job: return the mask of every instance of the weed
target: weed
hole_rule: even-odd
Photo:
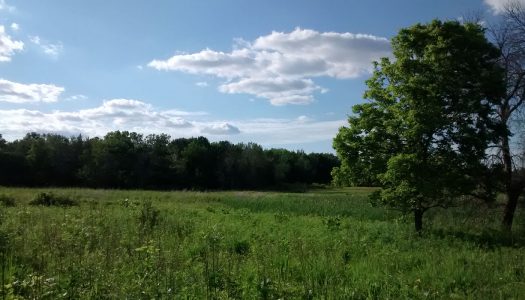
[[[139,220],[139,225],[142,230],[149,231],[153,230],[154,227],[158,225],[160,218],[160,210],[153,206],[151,201],[145,201],[143,204],[139,213],[138,222]]]
[[[46,189],[0,188],[0,194],[10,195],[18,200],[15,208],[0,207],[0,247],[6,255],[0,259],[4,272],[3,288],[6,299],[264,299],[448,299],[521,299],[525,293],[525,244],[519,234],[503,238],[497,230],[499,210],[482,210],[464,223],[466,212],[462,209],[442,211],[432,216],[432,226],[420,237],[412,234],[411,224],[398,221],[399,213],[369,206],[367,198],[372,189],[319,190],[300,194],[268,192],[171,192],[71,189]],[[50,192],[74,199],[90,199],[68,209],[37,209],[27,205],[37,193]],[[522,232],[524,223],[517,222],[516,233]],[[517,220],[523,220],[523,210],[518,210]],[[483,220],[482,224],[470,220]]]
[[[352,257],[351,253],[349,253],[351,252],[347,250],[343,252],[342,257],[344,264],[348,264],[350,261]]]
[[[15,207],[16,205],[16,203],[15,198],[4,194],[1,194],[0,197],[0,205],[2,205],[5,207]]]
[[[250,243],[247,241],[243,240],[241,241],[235,241],[232,248],[233,251],[232,252],[238,255],[243,256],[247,255],[250,251]]]
[[[323,222],[328,229],[333,230],[339,230],[339,229],[341,225],[341,218],[338,216],[332,216],[325,218]]]
[[[52,193],[41,192],[28,204],[36,206],[62,206],[60,207],[77,206],[78,202],[66,196],[60,195],[56,195]]]
[[[274,214],[275,221],[278,223],[283,223],[289,221],[290,217],[289,215],[282,212],[281,212]]]
[[[259,296],[262,299],[274,299],[275,297],[276,292],[274,286],[274,284],[270,278],[265,278],[263,279],[262,279],[258,286]]]

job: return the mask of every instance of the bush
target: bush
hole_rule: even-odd
[[[141,211],[140,209],[139,220],[140,228],[144,230],[152,230],[159,223],[160,219],[160,210],[153,206],[151,202],[152,201],[145,201],[142,206]]]
[[[1,196],[0,194],[0,205],[2,205],[6,207],[12,207],[16,206],[16,203],[14,198],[10,196],[2,194]]]
[[[66,196],[60,195],[55,195],[52,193],[46,193],[44,192],[39,194],[28,204],[32,205],[49,206],[62,206],[60,207],[75,206],[79,204],[74,200]]]
[[[242,240],[244,241],[235,241],[231,249],[233,253],[235,253],[241,256],[243,256],[247,255],[250,251],[250,244],[248,241]]]

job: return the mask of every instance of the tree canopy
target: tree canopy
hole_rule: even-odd
[[[485,38],[484,31],[479,25],[452,21],[443,22],[435,20],[427,24],[418,24],[402,30],[392,40],[393,58],[384,58],[374,64],[373,76],[366,82],[368,88],[364,96],[369,102],[353,106],[353,113],[348,120],[348,127],[342,127],[334,140],[334,146],[342,163],[333,173],[336,182],[358,185],[379,185],[382,189],[373,195],[373,200],[407,212],[414,212],[416,231],[422,230],[422,214],[431,207],[445,207],[451,204],[458,196],[468,194],[476,188],[478,175],[484,168],[482,161],[486,154],[487,146],[498,138],[502,130],[495,118],[492,106],[504,91],[501,71],[496,62],[499,52]]]
[[[226,141],[210,142],[204,137],[172,139],[166,134],[144,136],[134,132],[116,131],[107,133],[103,138],[65,137],[60,135],[29,133],[23,139],[7,142],[0,137],[0,185],[47,186],[78,186],[112,188],[179,189],[303,189],[306,185],[314,183],[330,183],[330,170],[339,164],[337,157],[332,154],[322,153],[307,153],[282,149],[264,149],[255,143],[243,144],[233,144]]]

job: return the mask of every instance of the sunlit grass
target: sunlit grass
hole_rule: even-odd
[[[254,299],[407,299],[465,299],[520,299],[525,293],[525,250],[518,238],[515,243],[500,242],[494,237],[497,211],[476,209],[472,212],[457,209],[428,216],[427,230],[421,238],[414,234],[411,223],[395,212],[369,206],[367,198],[370,189],[349,189],[315,190],[305,193],[245,192],[163,192],[79,189],[45,189],[1,188],[0,193],[15,198],[16,207],[2,207],[0,232],[5,238],[2,263],[5,296],[12,297],[57,299],[99,298]],[[74,207],[35,207],[28,204],[41,191],[67,196],[80,204]],[[481,213],[491,222],[480,225]],[[517,232],[522,228],[518,221]]]

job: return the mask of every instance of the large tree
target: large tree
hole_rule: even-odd
[[[453,21],[443,22],[436,20],[428,24],[418,24],[402,30],[392,40],[393,59],[384,58],[374,64],[375,69],[371,78],[367,80],[368,88],[364,95],[369,102],[354,106],[348,127],[342,127],[334,140],[334,146],[343,165],[335,172],[341,182],[345,180],[355,184],[379,184],[382,188],[373,196],[373,200],[414,214],[415,227],[418,232],[422,230],[424,212],[433,207],[446,207],[461,195],[470,194],[477,186],[477,176],[484,168],[482,161],[485,157],[487,146],[501,134],[494,119],[492,107],[503,91],[502,73],[496,63],[498,52],[485,38],[483,29],[475,24],[462,24]]]
[[[504,78],[506,91],[495,105],[499,120],[507,130],[498,141],[497,164],[502,166],[503,175],[501,177],[502,187],[506,197],[506,201],[502,223],[504,230],[511,231],[513,221],[519,198],[525,190],[525,176],[520,168],[520,151],[519,147],[512,147],[512,136],[523,129],[523,120],[517,123],[520,111],[522,112],[525,105],[525,6],[516,1],[508,2],[498,25],[491,27],[490,36],[493,42],[500,51],[499,63],[505,72]]]

